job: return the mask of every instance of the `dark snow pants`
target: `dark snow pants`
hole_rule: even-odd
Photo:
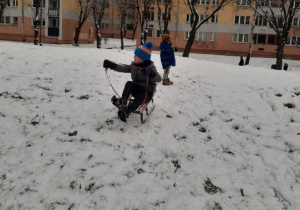
[[[136,84],[135,84],[131,81],[127,81],[127,83],[126,83],[122,94],[122,98],[126,100],[128,100],[128,99],[130,95],[135,98],[133,100],[128,106],[128,110],[131,112],[135,111],[140,105],[142,105],[145,99],[146,95],[146,89]],[[151,100],[153,96],[153,92],[148,90],[148,95],[146,101],[147,102]]]

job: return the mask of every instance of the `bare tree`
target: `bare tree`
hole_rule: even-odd
[[[4,0],[0,1],[0,19],[1,19],[5,10],[8,5],[9,7],[9,0]]]
[[[141,44],[143,44],[145,43],[147,38],[148,32],[147,28],[149,19],[149,12],[152,4],[153,5],[155,1],[156,0],[136,0],[136,7],[138,14],[138,18],[140,26],[141,32],[140,36],[141,42]],[[140,10],[143,9],[143,11]]]
[[[192,46],[195,39],[196,33],[197,31],[202,25],[204,23],[213,16],[224,6],[232,1],[233,0],[224,0],[216,1],[216,4],[212,5],[209,11],[209,7],[207,6],[204,18],[201,21],[200,16],[200,14],[198,14],[196,7],[197,0],[186,0],[189,7],[190,9],[191,15],[190,17],[192,30],[189,32],[189,37],[183,53],[183,57],[188,57]]]
[[[74,38],[72,44],[72,45],[77,46],[79,46],[78,42],[81,29],[84,23],[85,23],[89,16],[92,11],[93,0],[78,0],[79,9],[80,9],[79,13],[79,17],[78,24],[75,28],[75,33]]]
[[[158,11],[159,27],[160,31],[160,35],[164,34],[169,33],[168,26],[169,22],[171,19],[171,13],[173,0],[165,0],[163,1],[164,9],[164,13],[162,13],[162,10],[160,6],[160,0],[157,0]],[[163,31],[162,29],[161,22],[163,19]]]
[[[284,52],[285,45],[292,25],[293,20],[295,16],[299,11],[300,7],[299,6],[299,1],[295,0],[275,0],[271,2],[267,0],[254,0],[254,4],[257,6],[253,6],[249,1],[249,6],[258,13],[261,17],[267,21],[269,25],[275,32],[277,36],[277,41],[276,62],[275,69],[280,70],[282,69],[282,63]]]
[[[121,46],[122,51],[124,48],[124,38],[126,35],[126,29],[127,31],[126,24],[126,20],[128,19],[132,19],[132,15],[135,9],[135,5],[136,6],[134,2],[131,1],[133,0],[117,0],[118,5],[119,9],[120,24],[120,28]]]
[[[254,31],[257,18],[257,14],[256,10],[254,10],[253,19],[253,21],[251,25],[250,40],[249,48],[245,62],[245,65],[248,65],[249,64],[253,49],[254,42],[253,39]]]
[[[36,0],[33,3],[34,8],[35,6],[35,15],[33,23],[34,27],[34,45],[38,45],[39,39],[38,40],[39,31],[39,27],[42,27],[42,21],[39,17],[39,11],[41,12],[43,12],[39,10],[42,10],[41,6],[41,2],[40,0]]]
[[[103,17],[105,13],[104,13],[106,8],[108,8],[108,4],[107,0],[93,0],[92,5],[93,16],[95,25],[96,33],[96,46],[97,48],[101,48],[101,44],[102,38],[100,30],[100,25]]]

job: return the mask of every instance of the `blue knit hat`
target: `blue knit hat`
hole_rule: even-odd
[[[141,47],[136,48],[136,50],[134,52],[135,55],[145,61],[147,61],[151,59],[151,55],[153,46],[153,43],[151,42],[147,42],[146,44],[139,46]]]

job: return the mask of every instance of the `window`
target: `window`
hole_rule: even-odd
[[[49,27],[54,28],[58,28],[59,26],[59,19],[57,18],[52,18],[54,19],[50,19],[49,22]]]
[[[209,35],[209,41],[216,41],[216,33],[212,32],[210,32]]]
[[[238,6],[246,6],[250,4],[251,4],[251,0],[236,0],[237,7]]]
[[[46,2],[45,4],[45,0],[44,0],[41,2],[39,1],[41,0],[33,0],[32,3],[32,7],[40,6],[40,2],[42,5],[42,7],[45,8]]]
[[[101,23],[101,28],[106,29],[110,28],[109,27],[109,24],[107,23]],[[120,29],[120,26],[118,24],[118,29]]]
[[[187,14],[186,18],[186,22],[191,22],[192,20],[192,14]]]
[[[159,13],[158,16],[157,20],[160,21],[165,20],[166,16],[165,13],[161,13],[161,17]],[[171,19],[171,14],[168,14],[167,12],[168,17],[168,21],[172,20]]]
[[[201,41],[207,41],[208,39],[208,33],[206,32],[199,32],[198,35],[198,40]]]
[[[292,26],[295,27],[300,27],[300,18],[294,18],[293,21]]]
[[[184,39],[187,40],[189,39],[190,33],[191,32],[187,32],[186,30]]]
[[[271,3],[271,7],[277,8],[282,7],[282,5],[281,0],[272,0]]]
[[[127,30],[133,30],[134,29],[134,25],[132,24],[127,24],[126,26]]]
[[[105,12],[104,11],[103,18],[109,18],[109,13]]]
[[[161,37],[161,33],[163,33],[159,30],[156,31],[156,36],[157,38]]]
[[[250,16],[235,16],[235,24],[242,24],[246,25],[250,24]]]
[[[213,15],[211,18],[211,23],[218,23],[218,15]]]
[[[18,17],[13,17],[12,20],[12,25],[17,26],[18,24]]]
[[[17,7],[18,7],[18,0],[13,0],[12,3],[13,3],[12,6]]]
[[[158,3],[162,4],[167,3],[167,0],[158,0]]]
[[[214,5],[218,5],[219,4],[219,0],[212,0],[212,4]]]
[[[148,34],[146,35],[150,38],[154,37],[153,36],[153,29],[148,29]]]
[[[246,34],[233,34],[233,42],[238,43],[248,43],[248,36],[250,35]]]
[[[10,17],[8,16],[2,16],[0,22],[0,24],[5,25],[9,25],[10,23]]]
[[[206,5],[210,4],[210,0],[197,0],[196,4],[201,5]]]
[[[257,16],[256,20],[255,21],[255,25],[258,26],[267,26],[267,21],[261,16]]]
[[[264,34],[256,34],[252,36],[254,37],[253,38],[254,44],[266,44],[266,35]]]
[[[294,37],[288,37],[286,43],[286,45],[297,46],[299,46],[300,44],[300,37],[292,36]]]
[[[148,19],[150,21],[154,21],[154,12],[149,12],[147,15],[146,19]]]
[[[277,36],[275,35],[268,35],[268,44],[271,45],[277,45]]]
[[[200,21],[202,21],[210,15],[205,14],[201,14],[200,17]],[[207,20],[204,22],[208,22],[208,18]]]

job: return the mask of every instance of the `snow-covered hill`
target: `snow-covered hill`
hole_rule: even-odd
[[[294,64],[293,71],[276,71],[266,68],[249,66],[239,67],[236,61],[233,65],[204,60],[176,57],[177,66],[171,69],[170,79],[174,81],[174,86],[157,86],[158,91],[154,99],[156,107],[150,118],[145,124],[141,124],[138,115],[132,114],[126,124],[117,118],[117,110],[109,101],[114,93],[108,81],[102,65],[104,59],[109,59],[120,63],[129,64],[133,59],[133,52],[108,49],[99,50],[92,48],[69,48],[57,46],[37,46],[22,43],[0,42],[0,209],[73,210],[103,209],[112,210],[159,210],[231,210],[235,209],[264,210],[300,209],[300,77],[299,70]],[[108,75],[115,89],[120,94],[126,81],[130,79],[130,75],[109,71]],[[158,53],[153,53],[152,59],[162,75],[162,71]]]

